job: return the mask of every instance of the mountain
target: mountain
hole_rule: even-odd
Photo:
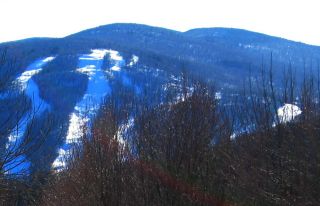
[[[63,38],[35,38],[0,44],[0,51],[5,51],[5,63],[0,65],[0,105],[4,111],[0,113],[0,123],[9,122],[5,133],[1,137],[8,139],[16,139],[26,135],[23,130],[21,134],[15,135],[16,120],[6,121],[11,115],[17,113],[12,105],[25,99],[25,107],[18,119],[24,120],[26,125],[37,125],[30,134],[37,136],[48,119],[52,126],[48,140],[44,144],[44,148],[25,158],[31,163],[27,166],[37,170],[40,166],[49,169],[54,161],[59,166],[64,165],[61,161],[56,162],[56,157],[67,150],[71,143],[73,128],[78,126],[74,122],[82,118],[83,111],[87,106],[89,99],[97,97],[102,98],[112,94],[121,102],[125,102],[127,98],[134,98],[145,95],[150,105],[157,105],[166,101],[169,89],[174,88],[172,95],[178,98],[181,93],[179,86],[184,78],[182,74],[186,74],[191,79],[197,79],[208,83],[216,88],[222,95],[222,101],[228,102],[228,97],[240,92],[244,81],[250,75],[256,75],[261,72],[262,64],[267,71],[272,62],[276,86],[281,89],[279,82],[283,79],[283,68],[292,67],[298,80],[306,73],[312,70],[320,58],[320,47],[305,44],[267,35],[239,29],[221,28],[213,28],[195,29],[185,32],[180,32],[162,28],[136,24],[113,24],[86,30]],[[35,105],[39,105],[40,100],[44,102],[45,108],[31,122],[25,119],[25,112],[34,111]],[[95,100],[96,105],[88,108],[92,110],[91,118],[95,115],[101,105],[100,100]],[[7,142],[5,140],[0,147],[5,150]],[[69,141],[66,145],[66,137],[70,136]]]
[[[186,32],[186,35],[194,38],[208,42],[216,42],[230,46],[232,49],[236,49],[237,47],[247,49],[241,52],[256,52],[267,55],[272,52],[275,58],[279,58],[279,62],[284,63],[290,62],[294,64],[302,61],[306,61],[319,58],[319,47],[315,46],[308,45],[303,43],[297,42],[292,41],[277,37],[270,36],[263,34],[240,29],[227,28],[209,28],[205,29],[194,29]]]
[[[15,53],[20,53],[30,59],[41,56],[59,54],[74,54],[83,53],[93,48],[110,48],[128,54],[136,53],[142,61],[149,65],[156,66],[160,66],[175,72],[182,67],[186,67],[190,72],[201,76],[208,80],[214,79],[217,83],[222,82],[235,82],[238,76],[248,75],[250,66],[252,71],[258,70],[262,63],[270,63],[271,52],[273,55],[273,59],[276,70],[282,68],[291,64],[298,72],[303,70],[299,67],[309,66],[320,57],[320,48],[318,47],[244,30],[223,28],[195,29],[185,32],[179,32],[171,30],[143,25],[135,24],[113,24],[90,29],[59,39],[31,39],[1,44],[1,48],[7,47]]]

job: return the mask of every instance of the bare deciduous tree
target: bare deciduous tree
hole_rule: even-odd
[[[5,205],[8,202],[12,202],[19,201],[19,193],[20,189],[26,192],[29,184],[26,180],[26,177],[31,173],[28,169],[28,160],[30,156],[41,147],[52,127],[52,122],[50,118],[43,119],[43,124],[44,126],[36,136],[33,132],[37,126],[35,122],[37,118],[37,114],[39,108],[31,108],[30,100],[24,93],[20,91],[19,87],[15,82],[11,81],[16,67],[13,60],[10,60],[7,56],[6,51],[3,51],[0,56],[0,111],[1,115],[0,120],[0,203]]]

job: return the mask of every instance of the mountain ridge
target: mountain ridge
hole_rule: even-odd
[[[237,32],[248,33],[256,35],[269,37],[281,40],[284,40],[292,42],[315,47],[320,47],[320,45],[317,45],[306,43],[302,41],[292,40],[288,38],[283,37],[260,32],[241,28],[229,27],[201,27],[189,29],[185,31],[180,31],[163,27],[147,25],[148,24],[130,23],[113,23],[111,24],[107,24],[82,30],[65,36],[63,37],[28,37],[28,38],[9,41],[4,42],[0,42],[0,45],[16,42],[44,40],[62,39],[70,37],[81,34],[82,33],[95,30],[103,29],[115,27],[126,27],[145,28],[160,29],[164,31],[170,32],[190,35],[190,34],[198,32],[209,32],[209,31],[213,32],[222,31]]]

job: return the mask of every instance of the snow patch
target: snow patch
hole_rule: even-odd
[[[52,56],[50,57],[48,57],[42,60],[43,63],[47,63],[54,60],[56,58]]]
[[[112,50],[107,50],[107,53],[109,53],[111,59],[117,61],[123,61],[123,57],[121,56],[120,55],[118,51]]]
[[[81,60],[103,60],[104,57],[109,50],[103,49],[92,49],[91,51],[92,53],[88,55],[85,55],[79,58]]]
[[[81,118],[80,115],[75,114],[77,113],[72,113],[69,121],[69,125],[67,134],[66,139],[66,143],[69,144],[80,142],[79,141],[82,136],[83,132],[82,128],[83,129],[88,121],[88,119],[86,118]]]
[[[55,170],[58,172],[62,171],[62,169],[66,167],[66,164],[65,159],[68,157],[69,153],[70,152],[68,152],[63,149],[59,149],[58,154],[58,156],[54,162],[52,163],[52,167],[57,169]]]
[[[234,140],[240,135],[236,133],[232,133],[230,137],[230,140]]]
[[[292,104],[285,104],[285,105],[281,107],[277,110],[277,114],[279,118],[281,123],[285,123],[289,122],[293,120],[302,113],[301,109],[297,106]]]
[[[118,66],[114,66],[110,69],[113,71],[120,71],[122,69]]]
[[[121,67],[125,65],[125,62],[123,58],[119,53],[118,51],[111,50],[107,50],[108,55],[109,54],[111,62],[113,63],[113,65],[110,69],[110,71],[114,71],[117,72],[121,71]]]
[[[222,97],[222,93],[220,92],[216,92],[215,95],[215,99],[217,100],[221,100]]]
[[[24,88],[26,87],[26,84],[32,77],[33,76],[38,73],[43,69],[41,67],[40,69],[36,69],[23,72],[20,77],[17,78],[18,81],[23,84]]]
[[[130,61],[129,66],[131,67],[137,64],[139,60],[139,57],[135,55],[132,55],[132,57]]]
[[[88,66],[76,69],[76,71],[87,75],[90,77],[94,76],[96,71],[96,66],[94,65],[88,65]]]

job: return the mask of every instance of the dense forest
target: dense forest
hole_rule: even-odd
[[[202,82],[185,77],[180,85],[181,99],[167,97],[166,103],[158,105],[150,104],[142,94],[140,98],[132,98],[125,85],[118,84],[120,93],[108,95],[92,126],[84,128],[81,143],[66,156],[67,167],[62,172],[35,172],[27,179],[1,174],[1,200],[3,205],[317,205],[319,201],[319,160],[320,156],[319,117],[319,80],[312,75],[306,76],[302,85],[297,85],[289,70],[284,81],[284,90],[274,90],[272,79],[272,67],[271,65],[254,81],[248,80],[240,97],[234,98],[231,110],[226,108],[215,96],[215,91]],[[277,113],[277,105],[283,102],[296,104],[302,107],[302,114],[288,122],[281,120]],[[249,129],[236,133],[239,126],[253,125]],[[133,124],[129,124],[131,118],[135,119]],[[50,71],[43,70],[43,75]],[[184,87],[192,87],[192,90]]]

